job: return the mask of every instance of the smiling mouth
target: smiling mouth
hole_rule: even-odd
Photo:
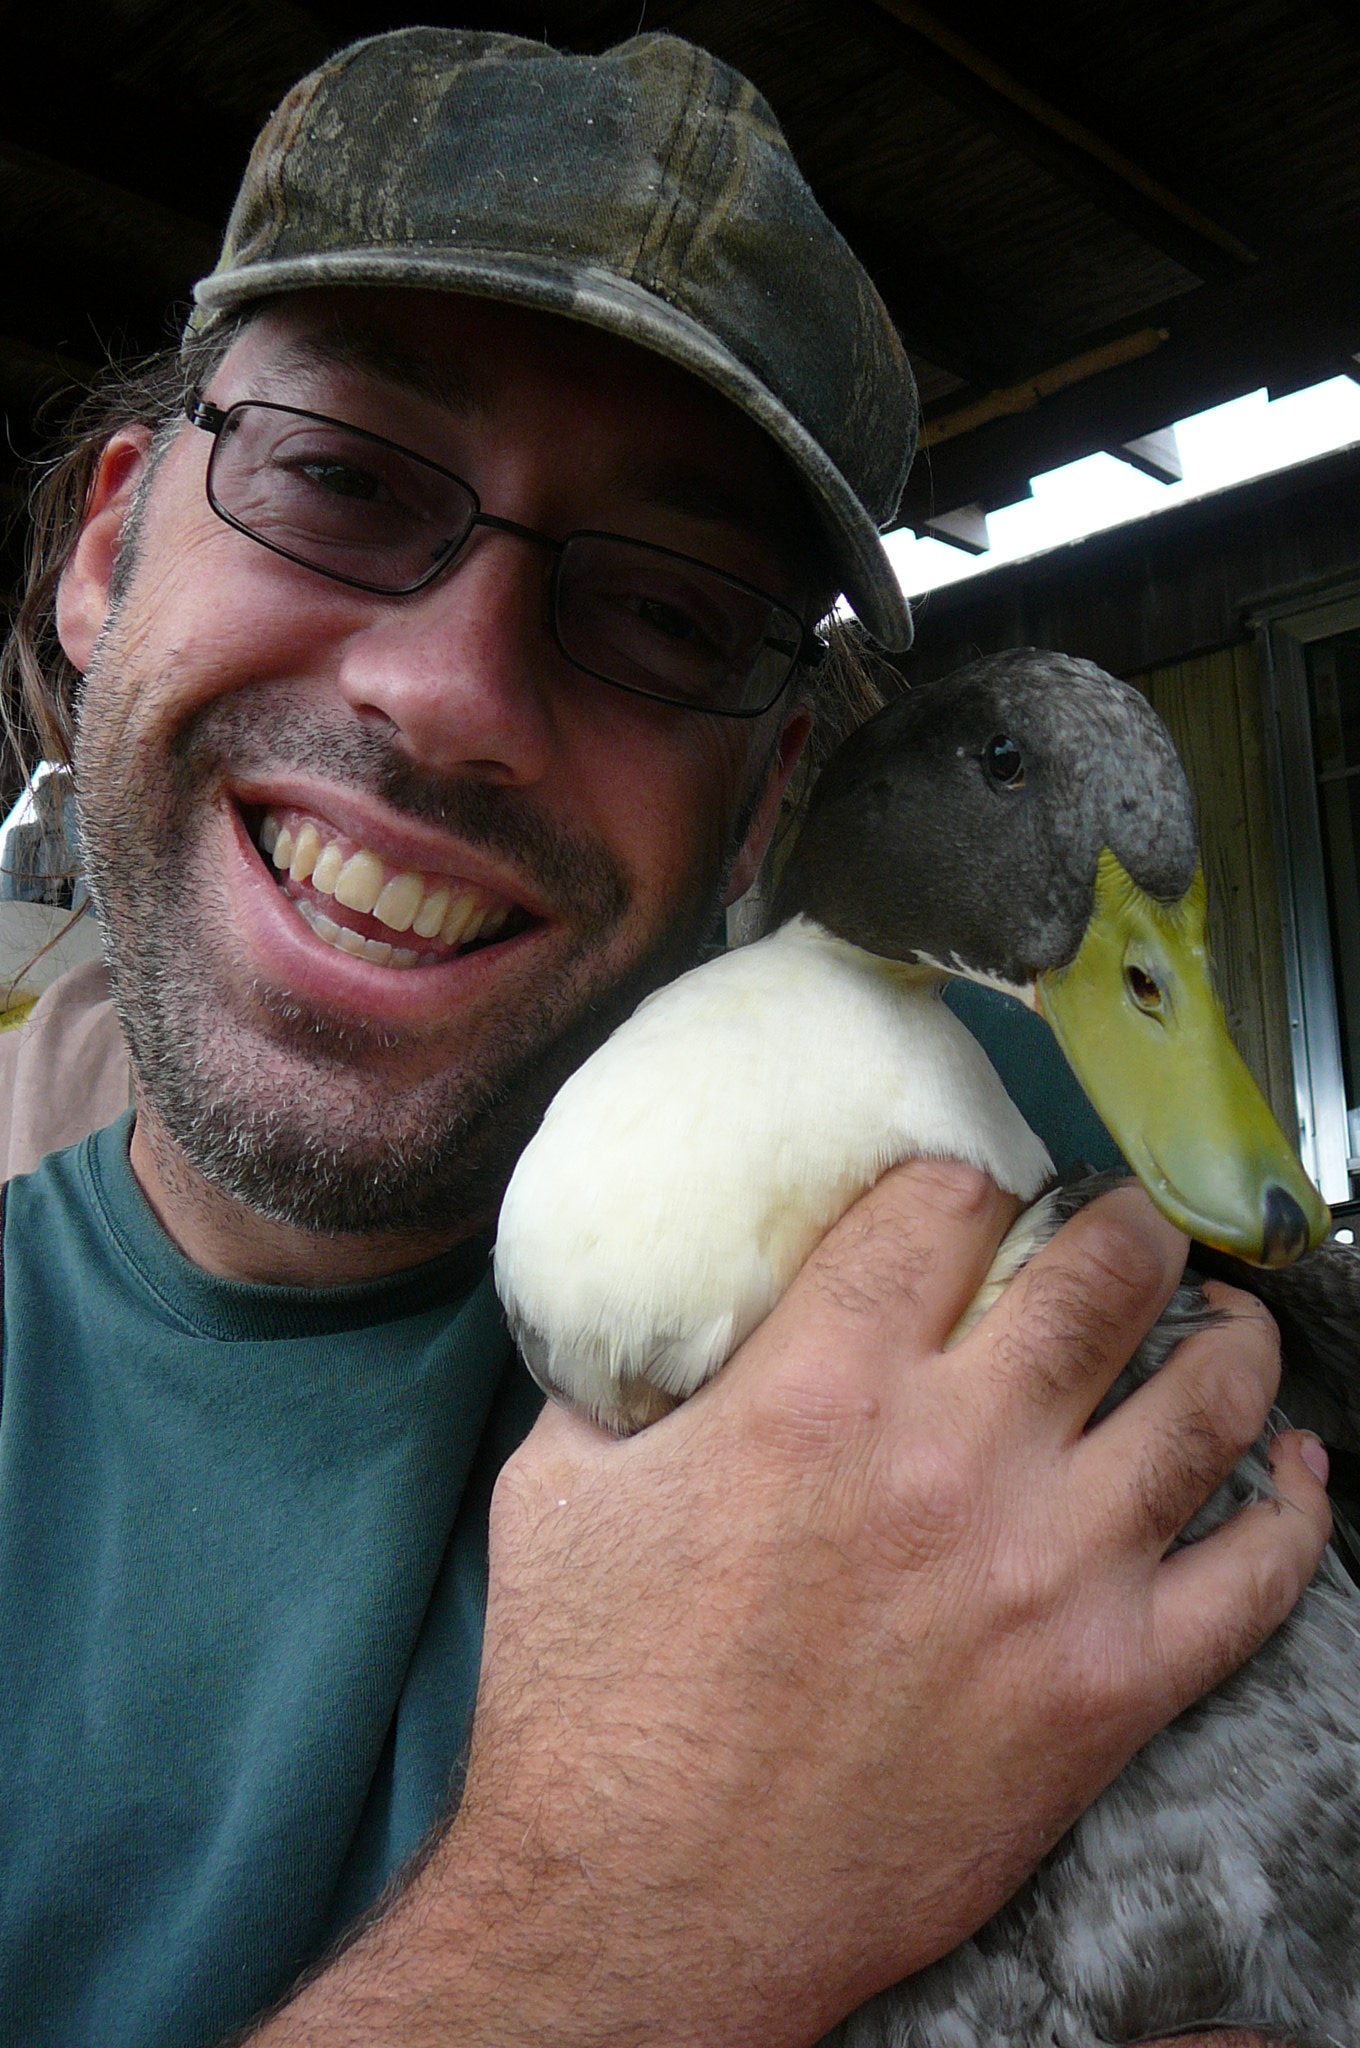
[[[299,809],[243,809],[247,830],[284,897],[322,944],[377,966],[407,971],[445,964],[461,955],[507,941],[538,921],[509,899],[459,878],[393,867],[370,849],[336,831],[328,822]]]

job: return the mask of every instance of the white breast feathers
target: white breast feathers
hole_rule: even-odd
[[[562,1088],[514,1172],[501,1213],[494,1277],[516,1339],[539,1382],[609,1426],[627,1429],[654,1418],[710,1377],[774,1305],[823,1233],[888,1167],[915,1156],[956,1156],[986,1170],[1004,1187],[1028,1201],[1052,1173],[1048,1154],[1010,1101],[981,1049],[920,974],[875,958],[799,917],[768,938],[695,969],[648,1000]]]

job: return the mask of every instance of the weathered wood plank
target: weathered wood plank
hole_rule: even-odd
[[[1265,769],[1264,735],[1254,646],[1247,642],[1131,676],[1164,719],[1181,753],[1196,800],[1210,901],[1209,934],[1219,986],[1234,1039],[1289,1137],[1297,1138],[1275,856]]]

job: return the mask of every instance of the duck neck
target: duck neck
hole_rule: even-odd
[[[940,961],[922,953],[907,952],[900,956],[888,955],[826,926],[812,912],[800,911],[788,916],[772,936],[789,932],[792,944],[822,944],[862,963],[863,969],[906,993],[941,992],[949,980],[966,980],[987,988],[1038,1012],[1037,992],[1033,984],[1021,985],[970,967],[960,961]]]
[[[920,1155],[958,1158],[979,1168],[1023,1200],[1031,1200],[1052,1173],[1049,1155],[1011,1100],[980,1043],[940,997],[946,974],[930,963],[886,958],[828,931],[815,920],[802,914],[789,919],[766,942],[775,985],[793,992],[820,991],[828,1020],[822,1031],[829,1061],[845,1058],[858,1068],[868,1059],[876,1072],[872,1105],[863,1112],[873,1126],[881,1164]],[[781,958],[790,965],[787,979],[776,970]]]
[[[906,993],[927,994],[941,990],[949,975],[935,963],[914,957],[891,958],[828,927],[811,912],[799,911],[788,916],[766,935],[766,941],[796,950],[819,950]]]

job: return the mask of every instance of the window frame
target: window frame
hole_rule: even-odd
[[[1255,632],[1262,697],[1266,761],[1278,871],[1287,1001],[1300,1152],[1305,1167],[1330,1205],[1348,1205],[1353,1201],[1348,1120],[1335,963],[1328,915],[1326,873],[1309,697],[1307,650],[1314,643],[1360,629],[1360,577],[1253,608],[1244,621]]]

